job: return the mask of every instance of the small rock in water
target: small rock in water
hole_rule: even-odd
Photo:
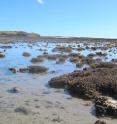
[[[9,69],[12,73],[16,73],[17,72],[15,68],[9,68]]]
[[[31,54],[27,52],[24,52],[23,55],[25,57],[29,57]]]
[[[0,58],[4,58],[6,56],[4,54],[0,53]]]
[[[26,68],[20,68],[19,71],[20,73],[24,73],[28,72],[28,69]]]
[[[20,93],[21,92],[21,88],[17,87],[15,87],[9,91],[12,93]]]
[[[41,66],[30,66],[28,67],[29,73],[43,73],[47,72],[48,68]]]
[[[27,108],[23,107],[19,107],[15,109],[15,112],[22,113],[26,115],[29,115],[31,112],[31,110]]]

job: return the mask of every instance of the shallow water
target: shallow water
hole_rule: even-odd
[[[109,62],[113,59],[117,58],[117,48],[113,47],[114,48],[108,48],[108,50],[102,50],[98,49],[96,50],[86,49],[81,51],[77,51],[78,45],[85,48],[87,46],[82,43],[69,43],[43,42],[28,43],[22,42],[15,42],[17,43],[4,44],[0,44],[0,46],[12,46],[12,48],[8,49],[4,52],[4,49],[0,48],[0,52],[2,52],[5,54],[5,58],[0,58],[0,124],[21,124],[27,123],[32,124],[44,124],[48,123],[52,124],[56,123],[71,124],[71,123],[76,124],[80,123],[85,124],[93,124],[97,119],[94,114],[92,110],[92,103],[77,98],[73,98],[62,89],[57,89],[51,88],[47,85],[49,80],[54,77],[58,76],[72,72],[77,69],[81,70],[83,68],[76,68],[75,64],[70,62],[68,57],[64,64],[56,64],[56,60],[49,60],[45,58],[43,62],[34,64],[34,65],[39,65],[44,66],[49,68],[48,73],[44,74],[38,74],[18,73],[14,74],[7,69],[10,67],[14,67],[18,70],[20,68],[26,67],[33,64],[31,61],[32,58],[42,54],[46,51],[49,54],[54,54],[62,52],[52,52],[53,48],[57,46],[68,46],[72,47],[74,53],[79,53],[82,55],[86,56],[90,53],[94,53],[99,52],[107,53],[107,58],[103,57],[98,57],[105,61]],[[16,113],[13,109],[20,106],[25,106],[31,109],[32,113],[28,115],[24,115],[20,113]],[[21,93],[14,94],[7,91],[16,86],[21,88]],[[108,43],[88,43],[87,45],[90,47],[101,47]],[[101,118],[110,124],[116,124],[117,120],[108,118]],[[28,52],[32,55],[30,57],[26,57],[22,56],[22,52]],[[85,104],[90,103],[88,106]],[[63,54],[68,54],[67,52]]]

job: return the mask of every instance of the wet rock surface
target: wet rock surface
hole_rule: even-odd
[[[37,66],[31,65],[33,66],[29,66],[28,69],[29,73],[44,73],[48,71],[48,68],[47,68],[43,66]]]
[[[44,61],[43,57],[38,57],[36,58],[32,58],[31,61],[33,63],[43,62]]]
[[[25,57],[27,57],[31,56],[31,54],[27,52],[23,52],[23,54],[21,54]]]
[[[97,124],[106,124],[106,122],[99,120],[98,120],[94,123]]]
[[[116,118],[117,118],[117,101],[109,97],[101,96],[100,96],[95,99],[95,103],[96,115],[99,116],[106,116],[104,115],[110,116]]]

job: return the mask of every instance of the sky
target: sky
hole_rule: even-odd
[[[89,37],[98,37],[113,38],[117,38],[117,0],[0,0],[0,30],[3,31],[18,31],[35,32],[41,34],[39,35],[60,36],[68,36]]]

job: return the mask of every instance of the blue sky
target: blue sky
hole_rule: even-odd
[[[95,37],[102,37],[117,38],[117,0],[0,0],[0,30],[21,30],[31,32],[36,32],[42,35],[61,35],[66,36]]]

